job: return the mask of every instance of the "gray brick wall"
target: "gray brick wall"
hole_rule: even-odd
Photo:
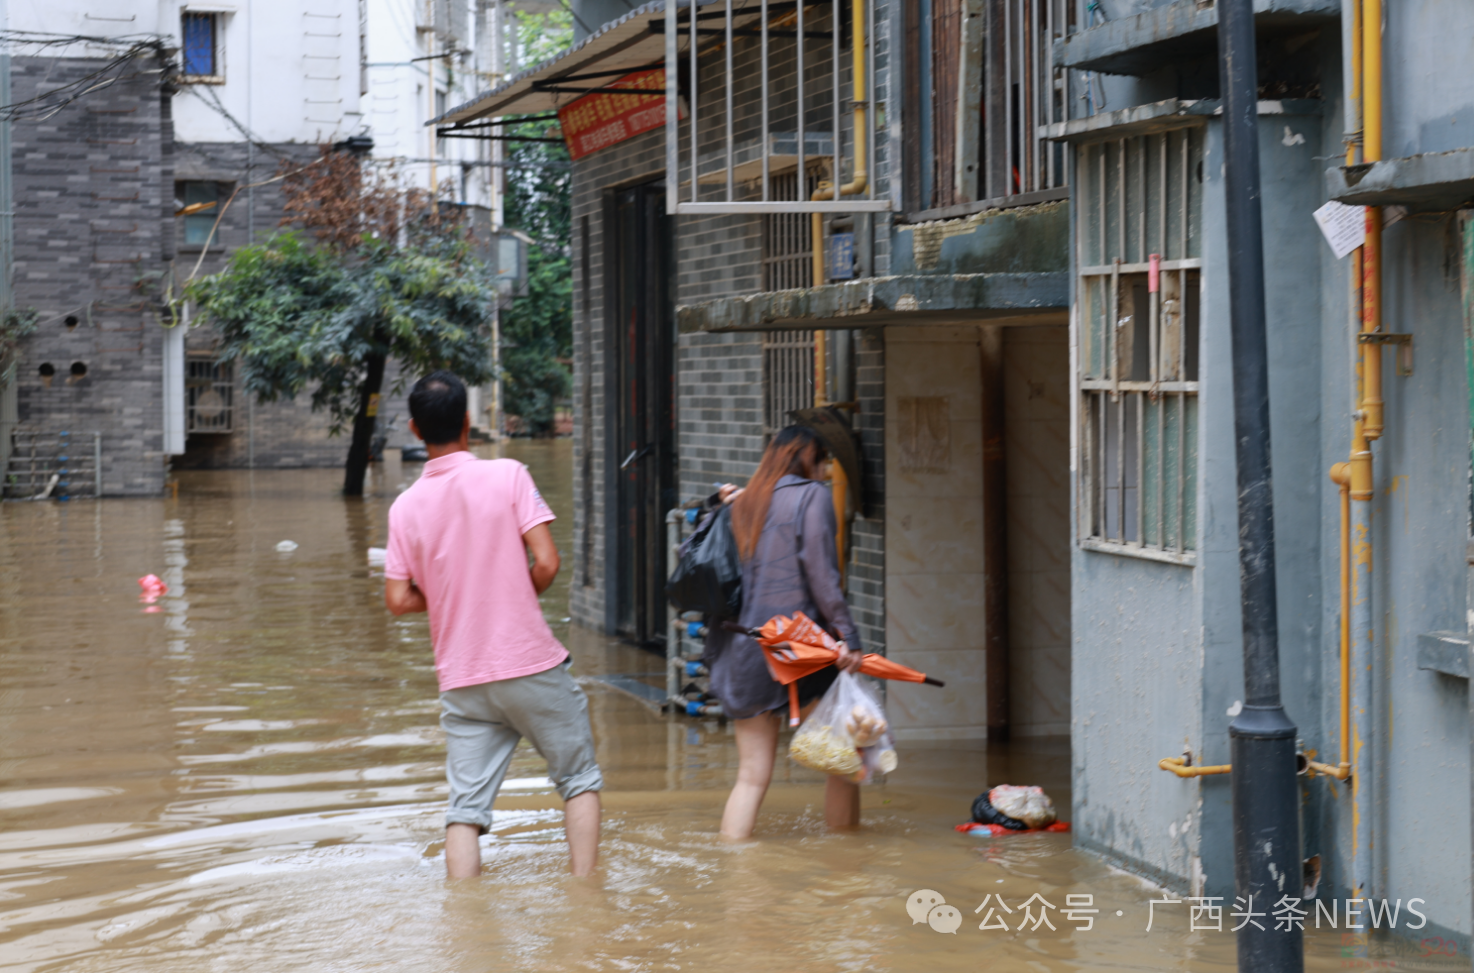
[[[612,190],[665,177],[664,133],[656,130],[594,154],[574,164],[574,221],[575,448],[574,577],[570,611],[576,622],[604,629],[608,615],[603,587],[607,544],[614,527],[605,520],[605,484],[612,471],[604,450],[607,427],[604,378],[611,363],[606,360],[604,206]],[[713,481],[744,481],[755,468],[762,451],[762,353],[759,333],[682,335],[676,340],[677,483],[682,499],[709,493]],[[878,332],[867,334],[858,351],[860,414],[858,418],[870,472],[867,487],[874,502],[868,518],[856,521],[849,583],[857,620],[868,648],[884,650],[883,551],[883,343]],[[674,302],[686,305],[762,289],[762,224],[760,216],[677,217]],[[758,48],[754,40],[740,39],[734,47],[734,134],[738,144],[759,135]],[[702,67],[700,115],[703,154],[721,150],[726,96],[719,79],[725,64],[717,57]],[[810,132],[828,134],[832,127],[828,54],[812,44],[806,61],[806,125]],[[770,131],[794,131],[795,75],[791,68],[772,72]],[[885,98],[884,65],[889,52],[885,4],[877,12],[877,101]],[[876,219],[875,273],[883,273],[889,264],[889,218]],[[871,167],[878,195],[888,191],[883,133],[877,133],[878,154]],[[841,130],[850,145],[852,117],[847,109],[841,116]],[[759,198],[757,186],[738,187],[740,198]],[[725,192],[725,186],[703,187],[703,199]],[[771,48],[775,69],[781,59],[784,41]],[[805,26],[823,30],[828,21],[822,15]],[[848,85],[849,62],[842,59],[843,84]],[[687,123],[681,124],[682,147],[688,144]]]
[[[682,500],[710,494],[714,482],[745,482],[755,470],[763,450],[762,399],[762,339],[759,333],[683,334],[678,343],[678,437],[680,458],[679,489]]]
[[[311,388],[293,399],[260,404],[246,395],[236,374],[233,430],[229,433],[189,434],[184,455],[173,458],[172,467],[182,469],[253,468],[261,469],[314,468],[340,466],[346,461],[352,427],[345,427],[339,436],[331,434],[331,418],[326,412],[311,410]],[[394,424],[388,439],[388,445],[419,444],[408,429],[408,391],[416,376],[404,376],[396,362],[388,363],[379,411],[384,422]],[[215,343],[207,328],[189,334],[189,349],[207,352]],[[396,392],[395,385],[402,381],[404,386]]]
[[[16,121],[12,127],[15,198],[15,297],[17,306],[40,311],[40,329],[20,348],[17,387],[19,419],[24,426],[45,432],[70,431],[74,437],[102,433],[102,488],[106,495],[148,495],[162,491],[166,472],[161,394],[163,332],[158,315],[159,281],[172,254],[172,161],[166,148],[172,141],[172,125],[153,59],[140,58],[114,69],[115,83],[97,89],[45,119]],[[12,59],[12,98],[18,103],[99,70],[106,63],[97,59],[21,57]],[[48,387],[39,374],[44,363],[57,371]],[[86,368],[85,376],[73,377],[73,366]]]
[[[288,144],[250,151],[244,143],[175,144],[169,96],[161,92],[154,64],[141,60],[118,70],[119,79],[40,121],[17,121],[13,127],[13,165],[15,177],[15,277],[17,306],[37,308],[42,325],[20,350],[16,399],[22,427],[85,438],[102,433],[104,494],[141,496],[161,491],[169,467],[291,467],[340,465],[346,455],[347,439],[329,436],[330,418],[310,410],[310,395],[270,404],[248,403],[237,382],[233,433],[188,436],[186,455],[171,459],[163,454],[161,284],[170,267],[181,282],[200,264],[201,275],[220,270],[233,249],[277,231],[283,204],[279,183],[240,194],[223,214],[217,237],[200,262],[201,246],[182,244],[183,221],[174,219],[177,181],[206,180],[222,183],[225,197],[233,187],[270,177],[282,161],[306,161],[318,155],[318,146]],[[13,99],[19,102],[99,69],[104,62],[92,59],[13,58]],[[399,417],[395,441],[409,441],[405,395],[392,393],[398,370],[391,368],[381,414]],[[215,337],[203,327],[190,332],[186,345],[191,352],[209,352]],[[56,370],[48,386],[39,375],[43,363]],[[73,364],[86,367],[85,377],[72,377]]]

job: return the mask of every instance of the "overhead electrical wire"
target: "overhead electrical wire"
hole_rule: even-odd
[[[111,73],[141,56],[150,55],[158,59],[166,71],[169,65],[164,38],[156,35],[130,35],[114,38],[79,35],[61,35],[27,31],[0,30],[0,43],[25,45],[44,48],[84,43],[124,49],[94,71],[28,99],[0,106],[0,121],[40,121],[50,118],[71,104],[91,93],[139,75]]]

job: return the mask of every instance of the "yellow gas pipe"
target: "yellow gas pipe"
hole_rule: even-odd
[[[1350,762],[1351,615],[1352,601],[1352,502],[1370,502],[1374,494],[1374,472],[1370,441],[1381,437],[1384,426],[1381,344],[1359,340],[1356,366],[1357,406],[1353,419],[1349,462],[1333,464],[1329,476],[1340,488],[1341,623],[1340,628],[1340,761],[1337,767],[1311,762],[1311,769],[1343,781],[1352,776]],[[1349,98],[1360,108],[1362,162],[1374,162],[1381,159],[1383,130],[1382,99],[1381,0],[1363,0],[1354,7],[1351,53],[1352,86]],[[1371,334],[1382,330],[1382,215],[1379,207],[1365,207],[1365,243],[1350,256],[1351,301],[1359,307],[1360,333]],[[1356,163],[1356,145],[1354,140],[1347,145],[1346,165]]]
[[[1335,766],[1308,760],[1310,774],[1320,773],[1344,781],[1350,777],[1349,749],[1350,729],[1350,681],[1351,620],[1350,615],[1351,585],[1351,468],[1350,463],[1334,463],[1329,476],[1339,487],[1340,511],[1340,707],[1339,717],[1340,763]]]
[[[868,185],[866,147],[867,121],[866,80],[864,57],[866,29],[865,0],[852,0],[852,60],[854,119],[854,178],[839,187],[839,195],[854,195],[865,191]],[[843,579],[846,564],[845,529],[847,506],[847,476],[838,461],[831,464],[833,499],[837,523],[836,542],[839,567]],[[814,406],[821,407],[828,404],[827,387],[827,335],[823,329],[815,331],[814,346],[815,363]],[[822,286],[824,280],[823,226],[822,213],[812,213],[811,220],[812,287]],[[812,201],[836,199],[833,182],[823,181],[811,196]],[[805,147],[799,145],[799,179],[804,180],[807,167]],[[838,156],[835,160],[835,178],[839,175]],[[840,134],[836,132],[832,135],[837,143]]]
[[[1159,768],[1171,772],[1180,777],[1185,778],[1214,775],[1227,774],[1231,772],[1231,765],[1186,765],[1186,758],[1182,757],[1162,758],[1158,763]]]
[[[1383,402],[1381,394],[1381,345],[1359,341],[1356,371],[1358,404],[1353,423],[1349,462],[1333,464],[1329,477],[1339,486],[1340,502],[1340,761],[1335,766],[1308,760],[1309,771],[1344,781],[1352,776],[1350,760],[1351,610],[1352,565],[1350,501],[1369,502],[1373,496],[1373,468],[1369,440],[1380,438],[1383,428]],[[1361,0],[1353,5],[1350,100],[1359,107],[1362,121],[1363,162],[1380,161],[1382,148],[1382,102],[1381,0]],[[1378,207],[1366,207],[1365,244],[1351,253],[1351,296],[1353,307],[1358,307],[1362,332],[1376,332],[1381,330],[1381,213]],[[1229,772],[1232,766],[1187,767],[1184,758],[1163,758],[1158,765],[1182,778]],[[1356,163],[1355,140],[1347,144],[1346,165]],[[1371,32],[1363,29],[1367,23],[1375,25]]]

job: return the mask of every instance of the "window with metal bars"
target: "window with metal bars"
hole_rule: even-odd
[[[1047,127],[1068,118],[1066,72],[1052,63],[1052,45],[1074,28],[1075,7],[1066,0],[905,0],[903,15],[906,57],[902,73],[907,134],[902,146],[905,208],[914,214],[976,204],[972,208],[1023,204],[1064,197],[1066,182],[1065,148],[1043,137]]]
[[[814,403],[814,333],[806,331],[770,331],[763,334],[763,374],[764,434],[765,440],[792,422],[791,413],[796,410],[812,407]]]
[[[220,15],[215,13],[183,12],[181,23],[183,42],[181,48],[182,74],[190,80],[223,80],[223,74],[219,46]]]
[[[776,213],[763,215],[763,268],[764,290],[769,291],[808,287],[812,285],[812,261],[811,216],[803,213]],[[772,199],[781,201],[799,199],[797,169],[784,173],[772,175],[770,181]],[[817,188],[818,174],[811,172],[806,180],[805,199]]]
[[[186,364],[186,391],[187,433],[229,433],[233,431],[233,395],[234,389],[232,364],[207,357],[190,357]]]
[[[1200,238],[1202,129],[1189,128],[1078,146],[1076,173],[1079,278],[1077,306],[1081,342],[1077,380],[1082,458],[1080,535],[1085,545],[1185,559],[1195,550],[1199,368]]]

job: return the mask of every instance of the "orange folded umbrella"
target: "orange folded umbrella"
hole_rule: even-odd
[[[838,641],[801,611],[792,617],[777,615],[758,629],[744,629],[729,622],[725,626],[754,638],[763,649],[770,673],[777,682],[788,686],[790,706],[790,725],[799,725],[797,681],[804,676],[835,663],[839,655]],[[914,682],[942,686],[942,682],[911,668],[872,653],[864,655],[860,671],[877,678]]]

